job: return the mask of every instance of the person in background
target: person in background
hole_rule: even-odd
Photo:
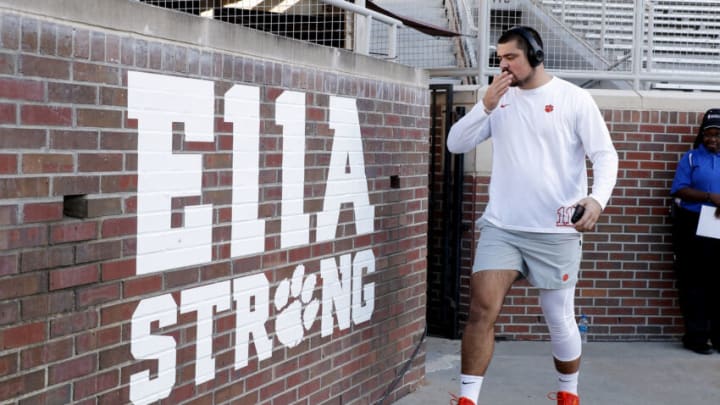
[[[489,202],[477,225],[481,233],[476,249],[470,283],[471,294],[469,314],[462,338],[460,392],[456,401],[460,405],[475,405],[494,350],[494,328],[506,295],[515,281],[522,276],[539,289],[540,303],[549,331],[558,382],[557,392],[552,394],[560,405],[579,405],[578,385],[581,351],[581,340],[574,314],[574,298],[582,251],[581,232],[592,231],[611,194],[617,178],[618,157],[602,115],[588,92],[545,71],[542,39],[535,29],[528,27],[515,27],[502,34],[496,48],[501,71],[487,88],[482,100],[450,129],[446,147],[453,153],[467,153],[487,139],[493,139],[492,175],[489,190]],[[588,196],[586,156],[590,159],[594,173],[592,191]],[[571,220],[580,207],[585,211],[576,222]]]
[[[684,321],[685,331],[682,341],[684,347],[699,354],[712,354],[713,349],[720,351],[720,295],[715,291],[720,282],[720,272],[715,261],[720,250],[720,240],[696,235],[701,210],[703,206],[715,207],[714,213],[716,217],[720,217],[720,187],[720,109],[710,109],[705,114],[692,149],[681,157],[676,170],[670,193],[674,199],[673,220],[673,246],[675,257],[674,265],[676,273],[680,307]]]

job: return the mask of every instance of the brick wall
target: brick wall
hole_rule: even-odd
[[[644,94],[646,104],[653,104],[653,99],[664,105],[645,107],[639,105],[612,109],[604,105],[623,105],[621,96],[612,103],[599,96],[599,102],[619,156],[620,165],[616,188],[594,232],[584,234],[584,252],[576,298],[576,314],[586,313],[591,319],[590,339],[620,341],[676,340],[683,334],[683,325],[678,304],[673,271],[669,211],[669,193],[676,165],[683,153],[691,148],[704,112],[715,103],[698,95],[694,103],[690,97],[658,92]],[[537,290],[524,281],[516,284],[509,293],[495,331],[500,339],[545,340],[550,339],[539,306]],[[473,221],[481,215],[488,200],[489,176],[478,171],[466,172],[465,203],[466,220],[462,251],[463,259],[461,301],[461,319],[466,320],[469,296],[468,279],[478,233],[473,231]],[[685,106],[679,111],[670,111],[668,105]],[[630,95],[637,100],[639,95]]]
[[[241,404],[369,404],[379,400],[420,341],[424,326],[427,174],[429,122],[427,84],[332,69],[331,59],[357,66],[372,63],[324,49],[325,69],[159,38],[67,19],[96,9],[68,0],[37,9],[46,16],[0,9],[0,402],[12,404],[226,403]],[[185,17],[126,2],[113,2],[140,21],[152,14],[165,24],[192,30]],[[422,354],[388,398],[402,396],[423,377]],[[198,19],[206,30],[237,34],[232,27]],[[51,11],[63,6],[70,17],[55,19]],[[119,17],[105,2],[96,11]],[[373,62],[412,75],[414,70]]]

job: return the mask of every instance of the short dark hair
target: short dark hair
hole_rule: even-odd
[[[497,41],[500,45],[515,40],[517,41],[519,49],[523,50],[529,61],[533,67],[543,61],[544,57],[543,52],[544,47],[542,39],[537,31],[531,27],[525,26],[516,26],[504,32]],[[536,43],[532,45],[531,40]]]

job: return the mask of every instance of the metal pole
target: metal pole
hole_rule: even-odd
[[[634,90],[639,91],[640,89],[640,76],[642,68],[643,56],[643,42],[644,20],[644,10],[645,8],[643,4],[645,0],[635,0],[635,10],[636,10],[633,29],[633,46],[632,50],[633,54],[633,86]]]
[[[648,27],[647,50],[647,63],[646,67],[647,71],[651,72],[653,71],[654,37],[654,5],[652,1],[647,1],[648,11]]]
[[[606,16],[607,10],[607,0],[603,0],[602,3],[601,29],[600,42],[600,46],[599,48],[600,52],[604,54],[605,43],[606,39],[606,24],[607,14]]]
[[[483,87],[487,82],[485,77],[487,73],[489,39],[489,1],[485,0],[479,0],[478,11],[478,20],[476,25],[478,28],[476,41],[478,60],[478,66],[479,70],[478,75],[478,84]]]
[[[354,51],[359,54],[365,55],[369,55],[370,32],[372,24],[372,17],[355,13],[354,23],[355,21],[355,47]],[[365,8],[365,0],[357,0],[353,3],[358,7]]]
[[[397,56],[397,40],[398,26],[394,24],[388,26],[388,59],[395,59]]]

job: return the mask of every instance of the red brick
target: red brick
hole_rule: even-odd
[[[124,212],[128,214],[133,214],[137,213],[137,204],[138,204],[136,195],[133,195],[128,197],[124,199]]]
[[[93,196],[74,196],[64,198],[64,211],[65,215],[77,218],[83,218],[83,219],[117,215],[122,213],[122,200],[118,197],[104,198]]]
[[[0,178],[0,198],[20,198],[43,197],[47,197],[49,194],[49,179],[46,177],[24,177],[22,178]]]
[[[50,366],[48,369],[48,384],[52,385],[67,381],[90,374],[97,370],[97,356],[94,354],[90,354],[82,357],[77,357],[57,365]]]
[[[165,274],[165,289],[173,289],[198,283],[199,279],[199,273],[197,268],[188,268],[190,269],[170,271]]]
[[[125,217],[123,218],[115,218],[102,221],[101,228],[101,238],[109,238],[121,236],[134,236],[137,232],[137,217]]]
[[[129,132],[102,131],[101,134],[100,147],[105,150],[122,150],[133,151],[137,150],[137,132]]]
[[[63,202],[53,202],[51,203],[30,203],[23,206],[23,223],[45,222],[61,220],[63,216]]]
[[[135,275],[136,267],[135,269],[136,263],[134,258],[120,261],[101,263],[101,271],[102,275],[101,277],[103,281],[116,280],[131,277]]]
[[[74,171],[74,157],[70,154],[45,153],[43,154],[23,154],[22,161],[22,171],[26,174],[53,173],[66,173]]]
[[[91,85],[86,85],[74,83],[68,83],[48,82],[48,101],[52,103],[62,103],[78,105],[84,104],[88,104],[92,105],[97,104],[98,94],[98,90],[97,86]]]
[[[11,353],[11,354],[0,356],[0,377],[3,377],[17,373],[17,353]]]
[[[41,24],[40,36],[39,51],[40,54],[52,55],[56,55],[56,44],[57,26],[58,25],[43,21]]]
[[[91,194],[97,194],[100,190],[100,179],[96,176],[70,176],[66,177],[57,177],[53,178],[53,195],[57,196]]]
[[[77,62],[73,64],[73,79],[77,81],[84,82],[102,83],[112,85],[117,85],[121,84],[120,77],[120,71],[118,68],[105,65]]]
[[[64,246],[60,247],[44,248],[40,250],[28,251],[21,252],[21,272],[26,272],[50,268],[66,266],[74,263],[74,248],[71,246]]]
[[[118,370],[111,370],[101,374],[92,376],[81,380],[76,381],[73,385],[74,399],[79,400],[112,388],[119,384],[119,374]]]
[[[84,308],[88,306],[93,306],[119,299],[121,294],[120,289],[120,283],[112,283],[114,284],[96,285],[85,288],[79,288],[76,292],[76,308]]]
[[[21,369],[25,370],[46,364],[55,362],[72,357],[74,354],[74,349],[73,338],[66,338],[68,339],[50,341],[45,343],[45,344],[22,350],[20,360],[21,358]]]
[[[4,255],[0,255],[0,276],[4,276],[12,274],[18,274],[18,254],[6,254]]]
[[[123,403],[128,403],[129,393],[129,385],[125,385],[122,387],[114,390],[97,396],[97,399],[91,398],[89,405],[114,405]]]
[[[123,107],[127,106],[127,89],[122,88],[108,87],[100,87],[100,104],[103,105],[112,106]]]
[[[102,182],[101,184],[103,192],[108,193],[131,192],[137,192],[137,186],[138,176],[136,175],[125,174],[121,175],[107,175],[102,177]]]
[[[10,78],[0,78],[0,98],[7,99],[30,101],[44,101],[44,89],[43,82],[34,80]]]
[[[63,107],[43,105],[26,105],[21,107],[21,124],[35,126],[70,126],[72,123],[72,109],[67,107]]]
[[[68,312],[74,310],[74,295],[72,290],[32,296],[22,299],[21,304],[21,315],[23,320],[29,320],[39,318],[46,318],[52,315]]]
[[[51,320],[50,325],[50,337],[51,339],[72,334],[86,330],[91,330],[98,327],[98,316],[97,311],[93,310],[82,312],[75,312],[61,317],[57,317]]]
[[[9,328],[0,331],[0,346],[3,350],[27,346],[42,342],[47,339],[47,324],[44,322],[38,322]]]
[[[90,60],[95,61],[101,62],[105,61],[105,37],[104,33],[96,32],[92,32],[90,42]]]
[[[106,34],[105,48],[106,50],[106,62],[114,63],[118,63],[120,60],[120,49],[119,47],[120,43],[119,38],[115,35]]]
[[[50,147],[54,149],[85,150],[83,149],[93,150],[98,148],[98,137],[96,131],[85,131],[63,130],[50,130]]]
[[[122,112],[118,110],[100,109],[88,109],[78,108],[76,112],[77,127],[88,127],[111,128],[122,128]]]
[[[162,275],[150,275],[152,276],[147,276],[124,281],[124,297],[126,298],[157,292],[162,289]]]
[[[24,18],[21,22],[20,26],[21,28],[21,50],[27,51],[36,52],[38,48],[39,38],[39,24],[36,19]]]
[[[18,303],[15,301],[8,301],[10,302],[0,303],[0,326],[13,324],[18,322],[20,318],[19,316]]]
[[[123,170],[123,155],[118,153],[114,154],[104,153],[95,153],[91,154],[78,154],[78,172],[115,172]]]
[[[0,149],[38,149],[46,147],[47,140],[46,135],[46,131],[43,129],[29,129],[6,127],[0,127]]]
[[[108,327],[110,328],[100,329],[95,328],[85,333],[81,334],[76,337],[76,350],[77,354],[81,354],[92,351],[96,351],[97,348],[108,347],[117,344],[122,340],[122,327],[120,326]]]
[[[73,37],[74,48],[73,46],[74,51],[73,56],[80,58],[87,59],[89,58],[90,50],[90,34],[88,30],[76,29],[74,32],[74,39]]]
[[[127,153],[125,156],[125,170],[128,171],[136,172],[138,167],[138,157],[137,153]],[[232,184],[232,180],[231,179],[228,184]]]
[[[98,265],[94,264],[89,264],[91,265],[80,266],[72,268],[53,270],[50,273],[50,282],[49,287],[51,291],[66,288],[97,282],[99,279]]]
[[[0,124],[15,124],[17,121],[17,109],[14,104],[10,104],[0,103]],[[1,65],[1,58],[0,60],[0,67]]]
[[[15,205],[7,205],[3,206],[0,206],[0,226],[9,225],[14,225],[18,223],[18,207]]]
[[[44,78],[68,80],[70,79],[70,62],[65,60],[47,58],[43,57],[38,57],[26,54],[21,54],[19,59],[20,63],[19,71],[24,76],[32,76]]]
[[[12,155],[0,154],[0,174],[17,174],[17,155]]]
[[[96,239],[98,235],[97,227],[98,223],[95,221],[84,221],[82,222],[76,222],[51,226],[50,231],[50,242],[54,244]]]
[[[18,405],[35,405],[39,404],[48,405],[63,405],[71,403],[70,393],[71,391],[71,387],[70,383],[65,385],[50,389],[48,389],[36,395],[24,398],[18,401]]]
[[[111,368],[134,359],[130,352],[130,344],[128,343],[123,345],[103,350],[99,354],[99,364],[101,369]]]
[[[47,244],[47,228],[44,226],[33,226],[31,227],[18,228],[12,229],[0,230],[0,250],[11,249],[26,248],[43,245]]]
[[[101,325],[103,326],[120,322],[126,322],[131,318],[134,311],[138,304],[138,302],[125,302],[113,306],[105,307],[101,309]]]
[[[3,381],[0,385],[0,401],[10,400],[31,392],[42,389],[45,385],[45,370],[40,370],[31,373],[17,376],[8,380]]]
[[[57,38],[57,45],[56,56],[64,58],[70,58],[73,52],[72,49],[72,44],[73,34],[75,27],[63,25],[58,27]]]
[[[19,49],[20,39],[18,34],[19,30],[20,22],[19,14],[14,14],[6,13],[1,16],[2,31],[0,32],[2,44],[5,49],[10,49],[15,50]]]
[[[102,241],[95,243],[88,243],[82,244],[76,247],[76,263],[82,263],[98,261],[102,261],[119,258],[122,253],[122,241]]]
[[[188,381],[182,385],[176,384],[173,388],[169,396],[159,403],[162,405],[176,404],[183,403],[191,403],[194,405],[201,405],[207,402],[209,399],[207,395],[203,398],[195,397],[197,391],[202,392],[206,391],[202,387],[209,384],[204,384],[199,387],[201,389],[196,390],[194,382]],[[209,404],[218,404],[223,403],[217,397],[215,389],[212,393],[213,401]],[[218,378],[214,378],[212,382],[216,386],[222,385],[222,382],[218,381]],[[234,400],[231,405],[238,405]],[[228,404],[231,402],[223,402]],[[187,401],[192,398],[192,401]]]

